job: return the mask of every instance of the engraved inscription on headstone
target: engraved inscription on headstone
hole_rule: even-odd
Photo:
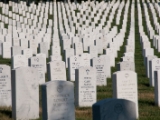
[[[46,83],[42,85],[42,105],[43,113],[42,111],[43,120],[75,120],[75,115],[74,98],[74,87],[73,83],[66,81],[54,80],[56,81],[51,81]]]
[[[118,71],[120,72],[116,72],[113,74],[112,81],[113,85],[112,83],[113,89],[113,97],[116,98],[126,99],[131,101],[135,102],[136,106],[136,113],[137,119],[139,115],[138,114],[138,99],[137,84],[137,74],[135,72],[131,71]]]
[[[47,70],[49,81],[58,80],[66,80],[66,70],[65,63],[62,61],[51,61],[53,62],[49,62],[47,65]]]
[[[0,68],[0,106],[4,106],[7,107],[11,106],[11,71],[10,66],[6,65],[2,65],[1,63]]]
[[[78,69],[80,66],[80,60],[79,56],[71,56],[68,60],[68,65],[69,73],[68,71],[69,75],[69,80],[71,81],[75,81],[75,69]]]
[[[103,58],[93,58],[91,64],[92,62],[92,66],[96,69],[96,82],[97,80],[96,84],[99,86],[106,85],[107,84],[106,81],[106,64],[103,63],[105,63],[105,59]]]
[[[44,63],[45,63],[45,58],[36,56],[32,57],[29,59],[29,66],[30,66],[37,69],[38,72],[39,84],[41,84],[45,83],[45,67],[46,67]]]
[[[91,67],[81,67],[75,71],[75,77],[76,75],[75,84],[75,102],[76,106],[83,107],[92,106],[92,104],[96,102],[96,72],[95,68]]]

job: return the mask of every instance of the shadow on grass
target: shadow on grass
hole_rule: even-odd
[[[5,115],[9,117],[10,118],[12,118],[12,113],[11,108],[6,108],[2,109],[1,107],[0,112],[0,113]]]
[[[150,87],[149,83],[143,83],[144,86],[149,87]]]
[[[148,105],[151,106],[155,106],[155,105],[154,101],[144,100],[140,100],[142,99],[138,100],[138,103],[141,104],[148,106]]]

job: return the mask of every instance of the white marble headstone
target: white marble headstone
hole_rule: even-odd
[[[28,65],[28,59],[23,55],[16,55],[12,57],[12,69],[13,69],[24,66],[25,67],[29,66]]]
[[[2,45],[2,57],[5,58],[11,58],[11,43],[9,42],[3,42]]]
[[[153,60],[149,61],[149,82],[150,86],[154,87],[155,80],[154,76],[154,72],[158,70],[160,70],[160,58],[154,58],[156,59],[151,59]]]
[[[137,74],[135,72],[131,71],[118,71],[120,72],[115,72],[113,75],[112,80],[113,96],[113,98],[125,99],[135,102],[136,106],[136,114],[137,120],[139,116],[138,111],[138,96],[137,81]]]
[[[65,49],[64,52],[65,62],[66,64],[66,68],[68,68],[68,58],[72,56],[74,56],[74,49],[72,48],[68,49]]]
[[[75,76],[75,102],[76,106],[81,107],[90,107],[95,103],[97,98],[96,93],[96,72],[95,68],[91,67],[81,67],[78,69],[76,69],[75,74],[76,78]]]
[[[81,63],[80,58],[78,55],[73,56],[69,57],[68,62],[68,68],[69,80],[71,81],[75,81],[75,69],[78,69],[80,66],[80,61]]]
[[[106,78],[106,68],[105,59],[103,58],[93,58],[91,64],[96,70],[96,82],[97,80],[96,84],[99,86],[107,85]]]
[[[42,53],[46,54],[47,59],[48,57],[48,46],[47,48],[48,43],[46,42],[42,42],[40,43],[39,44],[39,52]]]
[[[53,62],[49,62],[47,65],[47,69],[48,77],[49,81],[60,80],[67,80],[66,77],[66,71],[65,62],[61,61],[51,61]]]
[[[12,46],[11,49],[11,56],[20,55],[22,54],[22,50],[20,46]]]
[[[57,80],[53,81],[51,81],[46,83],[42,85],[42,110],[43,108],[42,116],[43,120],[63,120],[61,119],[68,120],[75,120],[75,114],[74,97],[74,86],[72,82]]]
[[[22,53],[26,58],[27,59],[33,56],[33,53],[31,48],[25,48],[27,49],[23,49],[22,52]]]
[[[39,88],[38,77],[37,75],[38,73],[36,69],[31,67],[22,67],[12,70],[12,106],[12,115],[13,119],[21,120],[38,119],[39,117]]]
[[[135,67],[133,62],[127,61],[123,61],[125,62],[119,62],[117,65],[117,67],[118,71],[127,70],[135,71]]]
[[[144,60],[146,69],[144,70],[146,70],[146,74],[148,78],[150,78],[149,67],[149,61],[150,61],[155,58],[157,58],[157,56],[152,55],[150,56],[145,57],[145,59]]]

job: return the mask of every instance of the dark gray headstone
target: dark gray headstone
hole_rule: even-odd
[[[122,99],[105,99],[103,100],[102,100],[96,103],[92,106],[93,116],[93,120],[136,120],[136,106],[134,102],[128,100]]]

